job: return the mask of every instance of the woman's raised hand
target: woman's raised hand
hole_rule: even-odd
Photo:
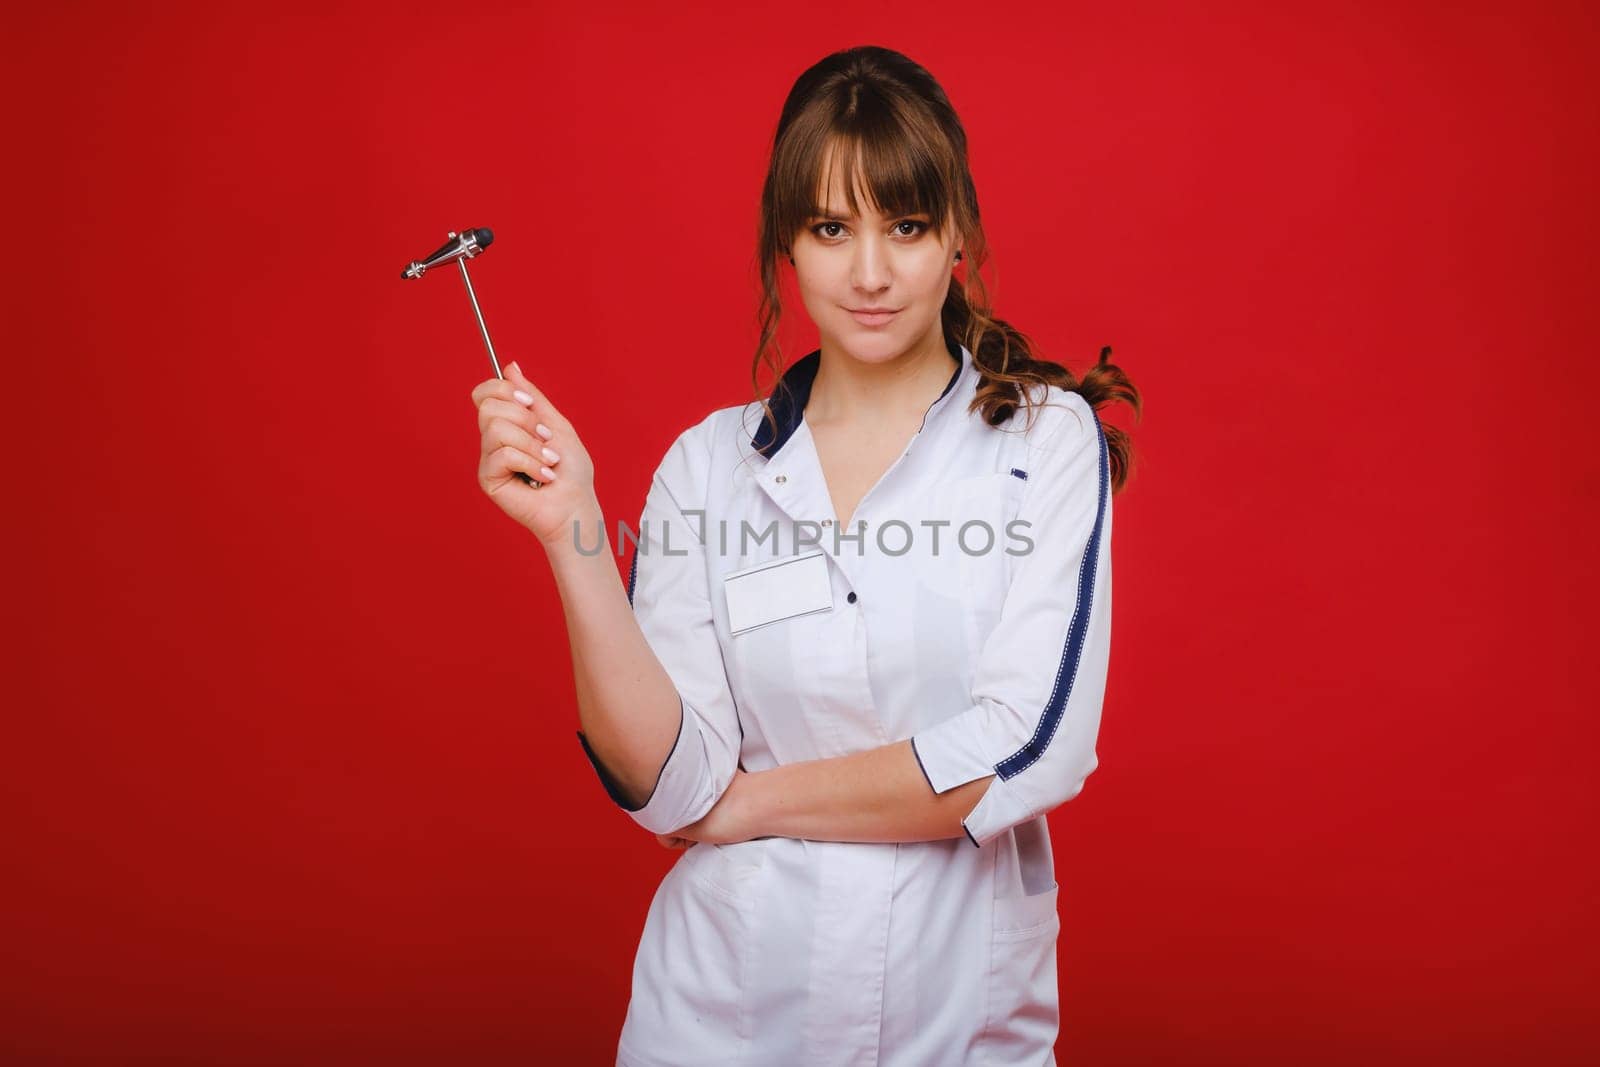
[[[690,839],[674,835],[658,834],[654,835],[658,843],[670,850],[685,850],[699,842]]]
[[[550,402],[522,373],[516,361],[505,366],[506,379],[490,378],[478,384],[472,391],[481,437],[481,451],[477,477],[482,490],[506,513],[537,536],[548,547],[573,536],[574,521],[590,522],[600,511],[594,494],[592,461],[570,422]],[[518,471],[543,484],[538,489],[514,476]]]

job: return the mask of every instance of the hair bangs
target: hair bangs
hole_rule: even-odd
[[[830,141],[831,152],[817,167],[817,186],[813,201],[813,215],[826,215],[829,205],[823,201],[832,187],[835,171],[841,170],[852,178],[843,185],[848,209],[858,215],[869,205],[888,218],[926,214],[940,231],[953,199],[942,176],[950,170],[941,166],[928,145],[920,144],[907,127],[897,124],[881,123],[836,134]]]
[[[810,129],[795,132],[781,158],[775,159],[774,204],[782,234],[793,235],[817,218],[828,217],[842,208],[859,217],[868,207],[891,219],[924,214],[941,237],[946,236],[956,199],[951,182],[960,171],[960,161],[951,156],[949,141],[932,129],[924,130],[881,97],[872,98],[880,107],[866,107],[867,98],[859,98],[842,114],[816,109],[808,116]],[[844,204],[828,202],[836,183],[843,190]]]

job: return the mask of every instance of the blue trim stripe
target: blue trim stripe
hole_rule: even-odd
[[[642,511],[639,523],[639,538],[636,542],[635,549],[630,565],[627,586],[627,597],[631,607],[633,603],[637,574],[638,558],[647,540],[647,531],[643,530],[645,519]]]
[[[1095,522],[1081,561],[1076,604],[1053,688],[1032,737],[1016,752],[995,765],[998,778],[1008,779],[1016,776],[1040,759],[1058,727],[1074,682],[1086,635],[1094,590],[1096,572],[1107,502],[1109,475],[1106,438],[1097,413],[1095,418],[1099,449],[1099,492]]]

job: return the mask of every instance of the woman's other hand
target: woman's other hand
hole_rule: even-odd
[[[600,512],[594,492],[593,463],[572,425],[537,387],[525,377],[515,361],[505,366],[506,377],[486,379],[471,391],[477,412],[482,444],[477,476],[481,489],[509,516],[528,529],[547,547],[573,537],[573,523],[592,519]],[[537,489],[515,476],[518,471],[543,484]]]
[[[693,840],[675,835],[655,834],[656,839],[664,848],[685,850],[698,842]]]
[[[736,770],[729,786],[708,813],[696,822],[677,829],[673,834],[655,834],[659,843],[668,848],[687,847],[697,842],[720,844],[731,844],[749,840],[759,835],[758,828],[753,825],[751,815],[751,790],[753,786],[750,772]]]

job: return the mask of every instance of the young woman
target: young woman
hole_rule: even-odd
[[[781,264],[789,263],[821,346],[786,369],[770,397],[715,410],[679,435],[653,474],[624,591],[594,492],[592,463],[576,429],[516,365],[473,390],[482,436],[479,484],[509,515],[538,535],[555,574],[570,637],[583,747],[611,799],[666,846],[687,848],[659,885],[645,920],[617,1062],[639,1066],[709,1064],[1051,1064],[1059,1020],[1056,978],[1057,890],[1046,813],[1076,795],[1092,770],[1109,653],[1111,496],[1128,477],[1129,442],[1095,413],[1110,398],[1139,407],[1139,394],[1104,351],[1083,378],[1035,356],[1026,337],[989,313],[980,275],[985,246],[962,126],[941,88],[924,68],[887,48],[858,47],[829,56],[799,77],[782,110],[762,199],[759,257],[764,290],[756,368],[774,359]]]

